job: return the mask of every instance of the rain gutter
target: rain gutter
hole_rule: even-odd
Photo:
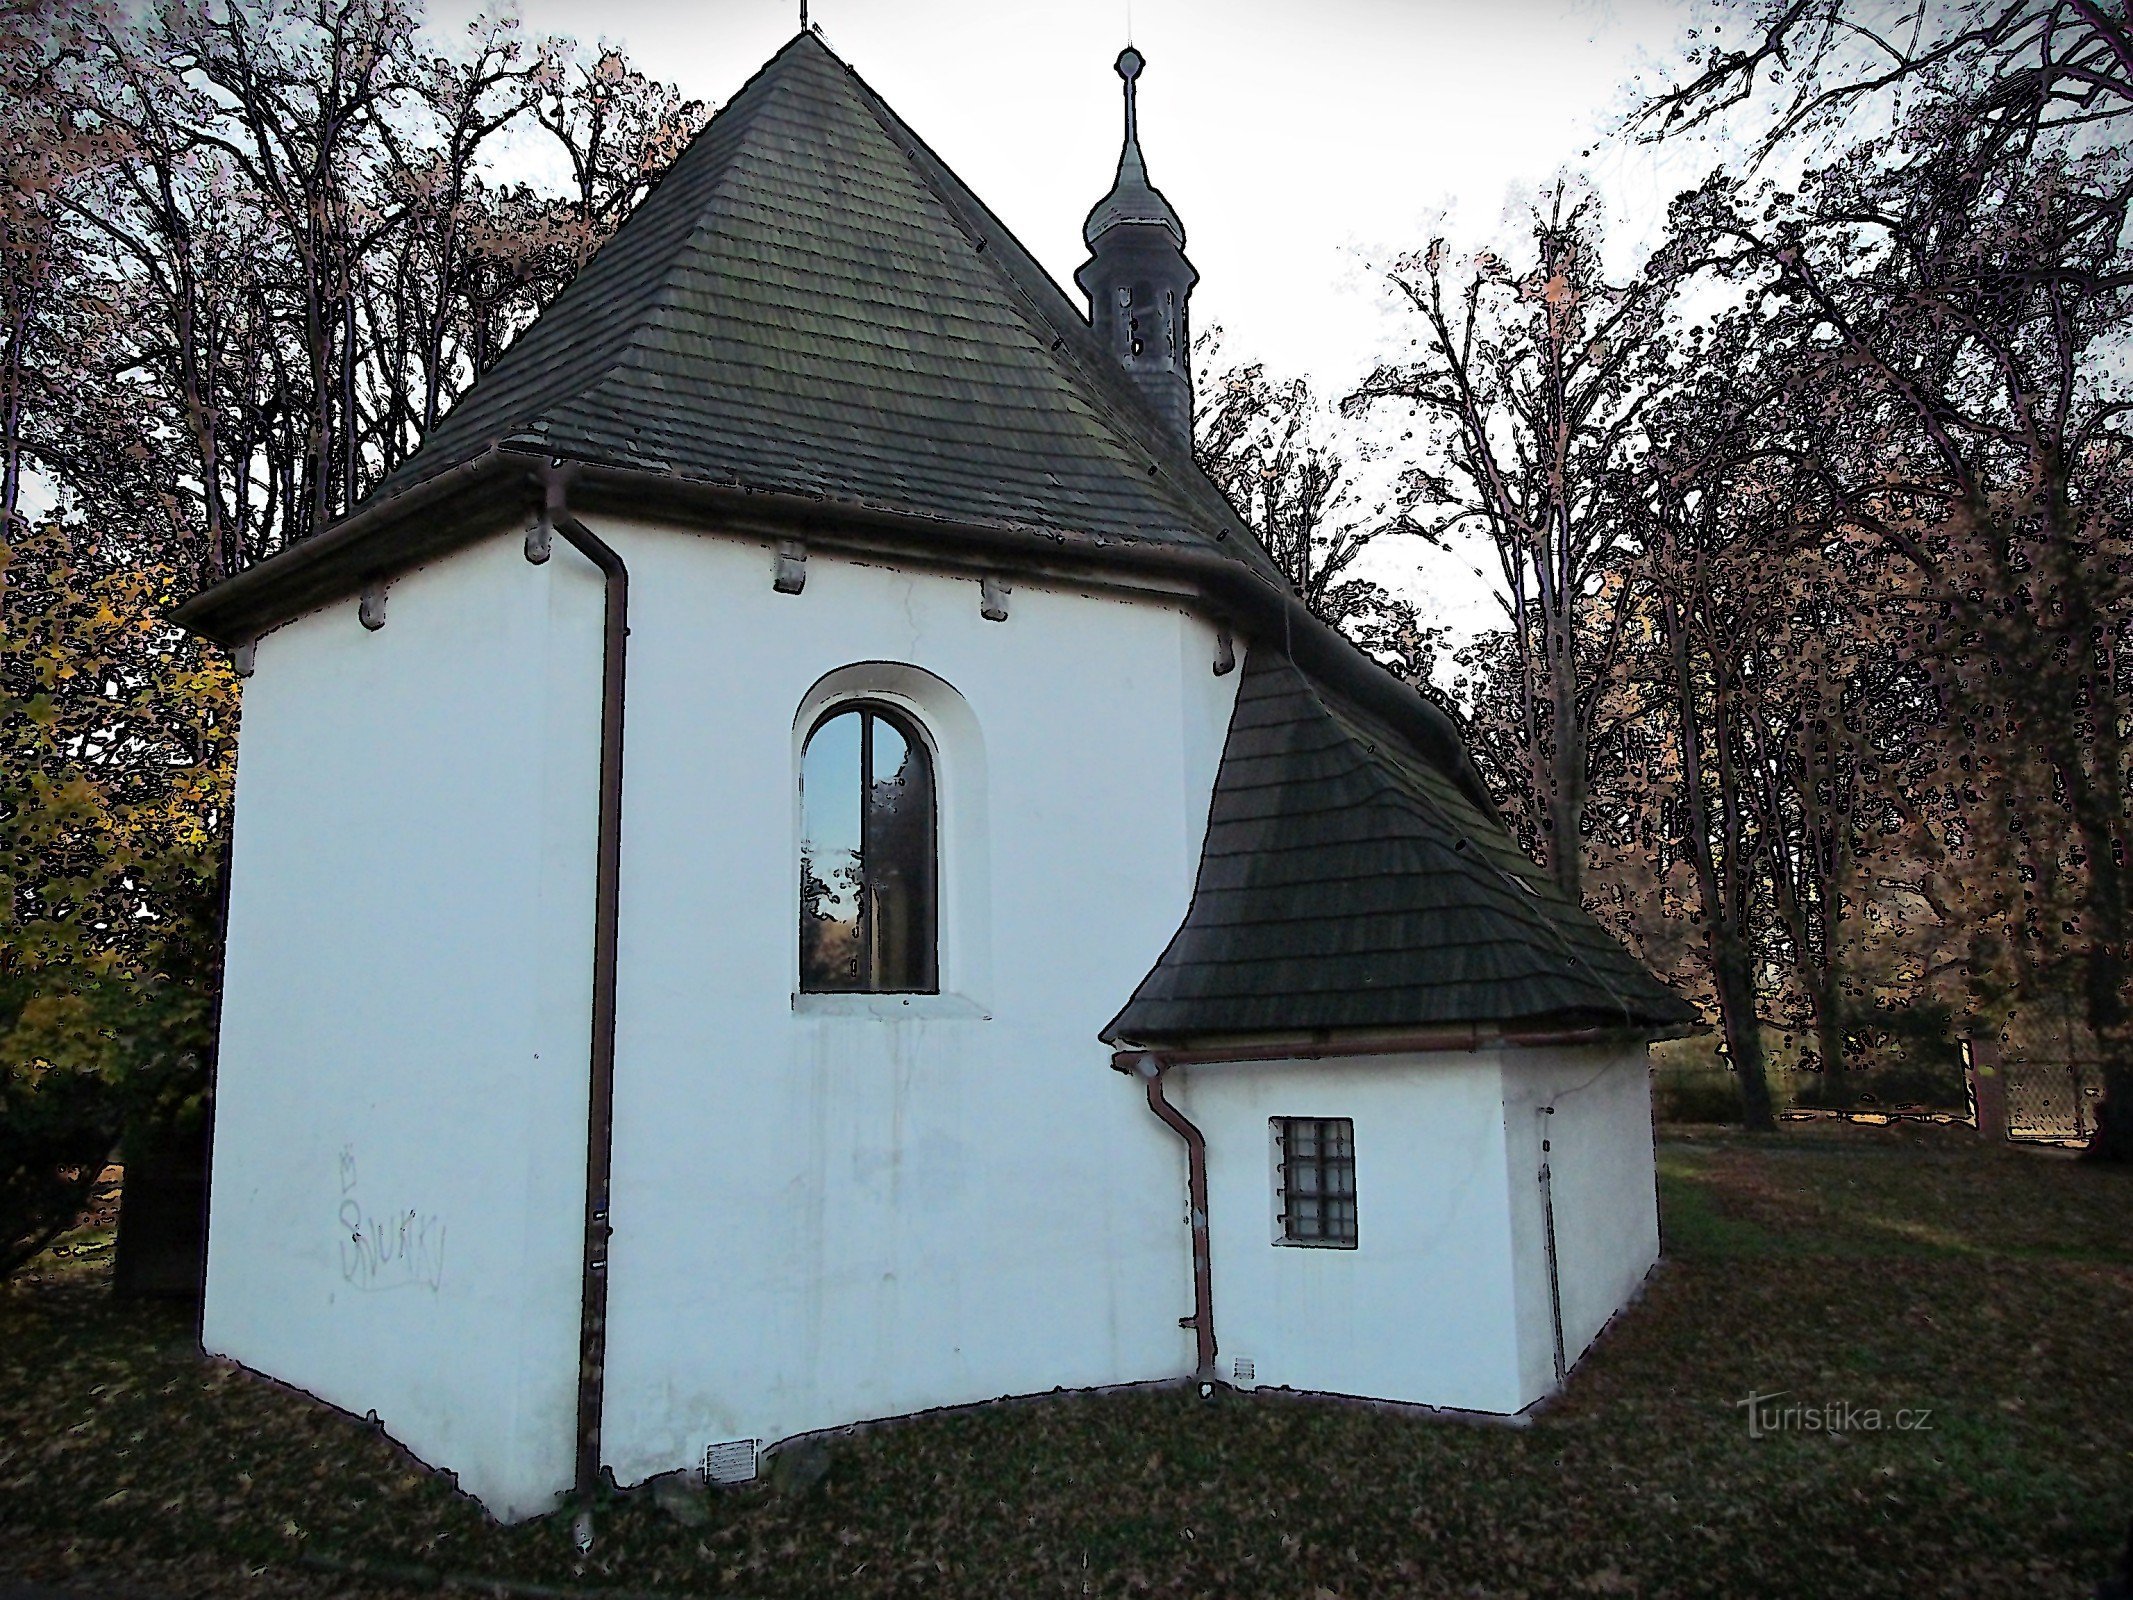
[[[1114,1069],[1132,1071],[1134,1062],[1154,1057],[1165,1066],[1314,1060],[1507,1048],[1586,1046],[1634,1043],[1683,1036],[1694,1030],[1688,1027],[1625,1027],[1618,1025],[1532,1030],[1497,1030],[1468,1025],[1342,1040],[1245,1043],[1187,1048],[1121,1046],[1114,1054]]]

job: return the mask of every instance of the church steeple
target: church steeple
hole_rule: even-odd
[[[1183,253],[1186,233],[1172,206],[1149,182],[1137,130],[1136,82],[1145,60],[1130,44],[1117,59],[1116,70],[1124,82],[1125,136],[1114,185],[1089,213],[1083,235],[1092,257],[1076,272],[1076,282],[1089,297],[1092,328],[1155,408],[1178,443],[1190,447],[1192,408],[1188,299],[1198,275]]]

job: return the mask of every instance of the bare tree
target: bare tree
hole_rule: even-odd
[[[401,0],[251,0],[144,7],[0,3],[0,584],[0,855],[7,867],[0,928],[0,1267],[69,1218],[83,1167],[92,1178],[115,1131],[198,1114],[209,1052],[238,691],[228,660],[163,621],[172,600],[316,530],[372,489],[611,232],[701,118],[702,108],[608,54],[584,72],[567,41],[523,45],[510,22],[479,21],[458,49],[434,53]],[[567,194],[497,180],[495,136],[536,115],[585,158]],[[33,476],[57,503],[31,515]],[[43,1220],[15,1228],[23,1195]]]
[[[560,145],[572,168],[577,257],[571,270],[582,264],[665,170],[705,118],[703,103],[684,98],[676,87],[651,78],[634,68],[618,49],[603,48],[587,62],[571,42],[553,38],[544,45],[531,79],[535,115]]]
[[[1194,430],[1194,457],[1256,534],[1312,612],[1338,627],[1385,603],[1381,589],[1346,577],[1358,555],[1383,531],[1381,523],[1359,515],[1350,461],[1322,435],[1326,425],[1306,379],[1270,380],[1260,362],[1231,367],[1200,383]],[[1219,360],[1221,333],[1218,327],[1201,336],[1196,354],[1203,367]]]
[[[111,150],[54,198],[90,245],[81,266],[99,302],[126,307],[99,358],[96,386],[179,418],[186,459],[170,477],[181,571],[192,582],[226,575],[341,515],[414,450],[423,434],[610,233],[703,118],[702,106],[634,71],[611,50],[586,65],[568,40],[521,41],[513,21],[478,20],[457,52],[430,52],[402,0],[256,0],[247,4],[129,14],[86,9],[40,22],[43,55],[77,59],[82,91]],[[573,151],[573,190],[561,196],[496,182],[489,165],[497,135],[535,117]],[[98,464],[49,429],[43,447],[69,482],[93,484]]]
[[[1690,51],[1693,76],[1647,103],[1634,120],[1647,138],[1673,137],[1704,129],[1775,84],[1773,116],[1755,152],[1759,160],[1789,142],[1841,133],[1857,113],[1875,108],[1891,90],[1914,89],[1957,96],[1987,159],[2027,157],[2044,141],[2108,129],[2133,109],[2133,33],[2123,8],[2101,0],[1901,0],[1894,5],[1855,0],[1761,0],[1742,47],[1711,41]],[[2133,195],[2122,180],[2103,200],[2122,208]]]
[[[1792,62],[1793,86],[1778,132],[1814,131],[1834,112],[1894,86],[1911,94],[1888,134],[1853,145],[1789,195],[1717,178],[1676,205],[1679,231],[1710,269],[1777,308],[1771,331],[1815,405],[1782,423],[1830,476],[1830,530],[1875,539],[1918,575],[1912,654],[1929,668],[1941,718],[1985,741],[1975,768],[2020,837],[2061,839],[2055,868],[2071,899],[2058,937],[2078,958],[2088,1019],[2107,1053],[2107,1097],[2093,1153],[2133,1159],[2133,896],[2129,748],[2127,497],[2129,461],[2123,376],[2133,258],[2124,238],[2133,169],[2117,133],[2133,115],[2133,55],[2122,13],[2086,4],[1974,5],[1907,11],[1900,29],[1877,28],[1858,8],[1824,1],[1772,9],[1755,48],[1721,55],[1651,110],[1657,124],[1692,125],[1745,93],[1768,61]]]
[[[1410,406],[1432,431],[1430,443],[1443,467],[1416,467],[1408,475],[1399,529],[1440,545],[1470,527],[1487,535],[1498,559],[1504,608],[1519,670],[1515,725],[1544,859],[1567,894],[1579,897],[1591,732],[1632,597],[1623,585],[1611,582],[1631,530],[1614,497],[1614,478],[1638,446],[1637,421],[1659,332],[1665,285],[1653,276],[1619,287],[1604,280],[1590,199],[1571,204],[1559,185],[1548,213],[1535,216],[1533,264],[1521,272],[1485,251],[1447,296],[1447,252],[1441,240],[1395,268],[1390,282],[1424,324],[1427,351],[1417,361],[1378,368],[1343,404],[1353,414],[1387,402]]]

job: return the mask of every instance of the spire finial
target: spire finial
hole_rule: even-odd
[[[1119,54],[1114,68],[1124,81],[1125,111],[1125,138],[1128,145],[1137,144],[1136,80],[1145,66],[1144,57],[1130,44]]]

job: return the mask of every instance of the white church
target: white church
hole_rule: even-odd
[[[802,32],[713,118],[612,240],[386,484],[342,522],[186,602],[178,620],[233,650],[247,675],[211,1183],[205,1346],[382,1425],[507,1520],[680,1468],[745,1478],[777,1443],[858,1422],[1054,1389],[1197,1380],[1513,1415],[1544,1398],[1641,1282],[1658,1252],[1646,1047],[1692,1014],[1515,849],[1442,711],[1315,620],[1192,458],[1186,234],[1146,174],[1133,117],[1138,54],[1122,54],[1127,130],[1114,185],[1088,217],[1083,311],[903,121],[813,34]]]

